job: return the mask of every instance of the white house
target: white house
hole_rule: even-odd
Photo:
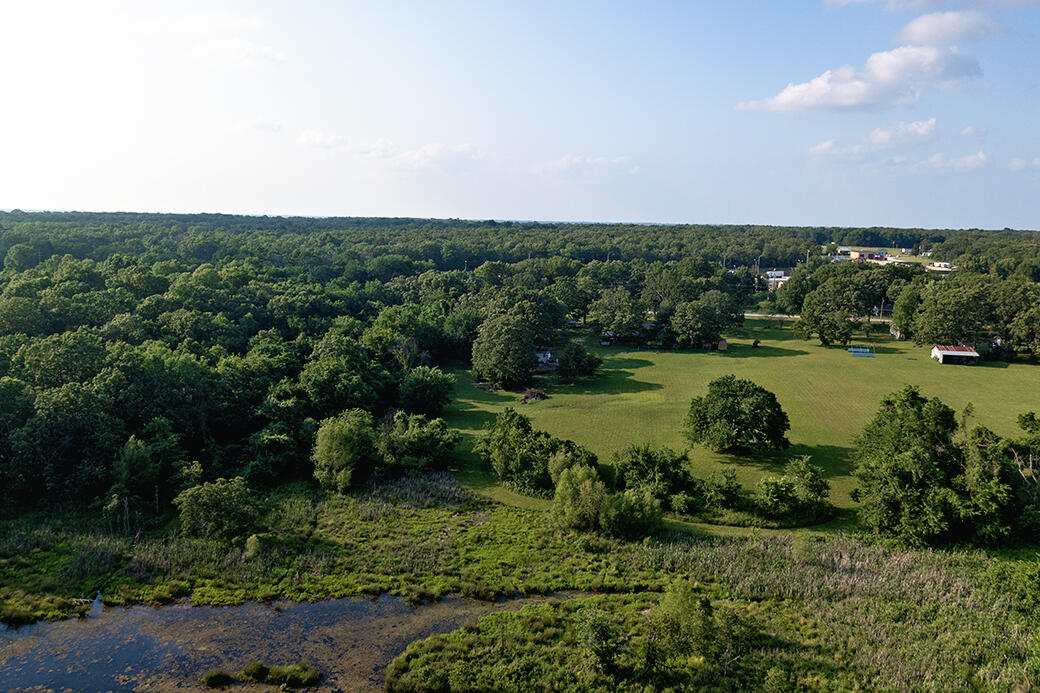
[[[949,345],[934,345],[931,351],[931,358],[937,361],[941,364],[976,364],[980,357],[977,351],[970,347]]]

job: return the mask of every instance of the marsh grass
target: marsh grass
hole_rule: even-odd
[[[492,614],[475,625],[412,644],[387,670],[388,691],[433,690],[479,681],[502,691],[532,689],[564,689],[632,691],[657,689],[760,690],[783,683],[777,690],[997,691],[1029,690],[1025,674],[1039,621],[1036,606],[1037,565],[1033,562],[997,559],[980,552],[903,551],[865,543],[852,536],[719,538],[670,533],[638,545],[632,557],[650,573],[693,581],[698,592],[747,616],[764,633],[729,680],[702,668],[692,659],[688,666],[670,665],[662,678],[647,679],[646,642],[651,608],[661,596],[653,591],[526,607],[516,612]],[[623,647],[617,654],[617,673],[611,678],[587,669],[577,637],[574,620],[585,600],[623,626]]]

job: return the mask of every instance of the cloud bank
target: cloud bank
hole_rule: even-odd
[[[982,71],[976,59],[962,54],[954,47],[915,45],[872,54],[861,71],[849,66],[827,71],[806,83],[791,83],[774,97],[739,103],[737,109],[753,111],[795,111],[821,109],[862,109],[888,105],[903,105],[915,103],[923,90],[949,88],[980,78]]]

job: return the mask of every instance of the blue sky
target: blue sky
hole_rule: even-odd
[[[1015,228],[1040,228],[1040,2],[1025,0],[822,0],[759,2],[250,2],[15,2],[0,5],[0,73],[5,87],[0,115],[0,208],[405,216],[563,220]]]

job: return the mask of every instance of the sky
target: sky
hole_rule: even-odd
[[[441,218],[973,228],[1040,228],[1040,0],[739,0],[655,2],[338,1],[254,2],[68,2],[0,0],[0,209],[437,217]]]

